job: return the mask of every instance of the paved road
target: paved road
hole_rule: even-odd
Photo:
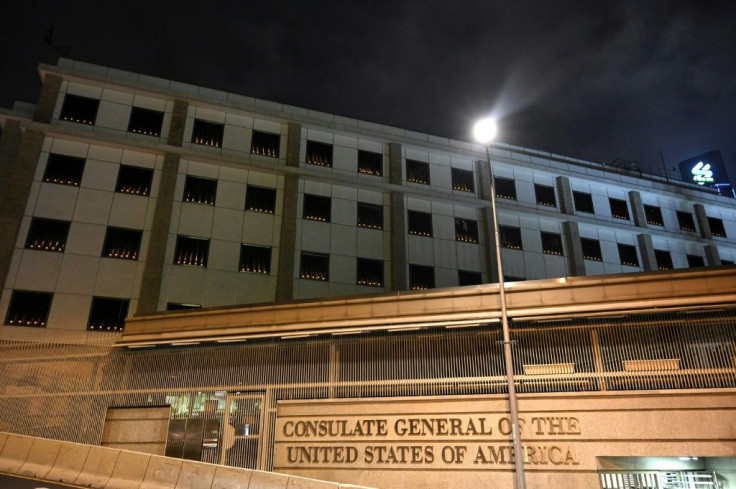
[[[0,474],[0,488],[5,489],[68,489],[80,486],[74,486],[31,479],[11,476],[6,474]]]

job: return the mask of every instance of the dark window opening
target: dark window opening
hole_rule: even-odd
[[[276,204],[276,189],[247,185],[245,209],[251,211],[272,214],[275,212]]]
[[[409,274],[410,290],[423,290],[435,288],[434,268],[430,266],[416,265],[409,265]]]
[[[241,244],[240,261],[240,271],[245,272],[263,274],[270,274],[272,249],[269,247]]]
[[[378,287],[383,287],[384,279],[384,266],[383,261],[379,260],[363,258],[357,258],[357,284],[360,285]]]
[[[541,232],[541,236],[543,252],[545,254],[563,256],[564,253],[561,235],[556,233],[545,232]]]
[[[512,179],[500,177],[494,177],[495,191],[496,197],[511,200],[517,200],[517,195],[515,185],[515,181]]]
[[[224,124],[215,123],[197,119],[195,119],[193,127],[191,142],[197,144],[216,147],[221,147],[224,130]]]
[[[44,174],[43,181],[50,183],[60,184],[74,186],[80,185],[85,163],[85,158],[74,157],[52,153],[49,155]]]
[[[92,304],[87,327],[88,330],[107,331],[122,331],[124,328],[129,306],[129,300],[107,298],[93,297]]]
[[[613,198],[609,198],[609,203],[612,216],[614,218],[622,220],[630,220],[630,218],[627,204],[625,200]]]
[[[142,236],[142,231],[138,230],[127,229],[112,227],[108,227],[107,230],[103,247],[102,256],[112,258],[128,260],[137,260],[139,253]]]
[[[678,221],[680,230],[692,232],[696,232],[695,222],[691,213],[683,211],[676,211]]]
[[[689,268],[695,268],[704,267],[705,265],[704,259],[702,256],[687,254],[686,256]]]
[[[618,243],[618,249],[620,261],[622,265],[635,267],[639,267],[639,261],[636,248],[635,246]]]
[[[357,206],[357,226],[370,229],[383,230],[383,207],[379,205],[364,203],[359,202]]]
[[[670,270],[674,268],[670,252],[663,250],[658,250],[654,250],[657,266],[659,270]]]
[[[599,241],[594,239],[584,238],[580,238],[581,245],[583,253],[584,259],[596,261],[602,261],[602,254]]]
[[[325,281],[329,280],[329,255],[320,253],[302,252],[301,254],[300,267],[300,278],[310,280]]]
[[[479,239],[478,226],[477,221],[455,218],[455,222],[456,240],[459,241],[473,243],[478,243]]]
[[[13,290],[10,303],[5,320],[5,325],[19,326],[42,327],[46,326],[50,310],[53,294],[51,293],[24,291]]]
[[[430,185],[430,168],[428,163],[407,159],[406,162],[406,167],[407,181],[409,182],[427,185]]]
[[[358,150],[358,172],[364,174],[378,176],[382,176],[383,162],[383,158],[382,154],[363,150]]]
[[[207,265],[209,246],[209,240],[207,239],[178,236],[175,249],[174,264],[179,265],[202,267],[206,267]]]
[[[25,247],[29,249],[62,253],[64,250],[70,226],[70,222],[56,220],[37,218],[33,218],[31,223],[26,242]]]
[[[216,196],[217,186],[217,180],[195,177],[187,175],[186,177],[183,196],[183,201],[188,202],[210,205],[214,205]]]
[[[540,184],[534,184],[536,203],[543,206],[550,207],[557,207],[556,200],[555,191],[554,187]]]
[[[144,196],[148,196],[150,193],[153,175],[153,170],[139,167],[121,165],[119,171],[116,186],[116,192]]]
[[[733,265],[734,263],[735,262],[731,260],[721,259],[721,265],[725,266],[728,265]]]
[[[526,279],[525,277],[508,275],[504,274],[504,281],[505,283],[512,282],[516,282],[525,281]]]
[[[581,212],[587,213],[594,214],[594,207],[593,200],[591,194],[583,192],[573,191],[573,196],[574,204],[576,211]]]
[[[458,282],[460,286],[478,285],[482,284],[482,275],[480,272],[472,271],[458,270]]]
[[[164,114],[163,112],[147,109],[137,107],[133,107],[131,113],[128,129],[129,132],[157,137],[160,136]]]
[[[198,309],[202,308],[200,304],[182,303],[171,302],[167,302],[166,309],[168,311],[176,311],[185,310]]]
[[[718,218],[708,217],[707,218],[711,232],[714,237],[720,237],[725,238],[727,237],[724,225],[722,219]]]
[[[474,192],[474,181],[473,172],[471,171],[453,168],[451,170],[452,187],[454,191],[455,190],[466,192]]]
[[[507,226],[499,226],[499,235],[500,243],[502,247],[511,249],[520,250],[522,249],[522,239],[521,232],[520,228],[513,227]]]
[[[60,115],[60,119],[67,121],[89,125],[94,125],[99,105],[99,100],[75,95],[67,94],[64,99]]]
[[[662,214],[660,207],[651,205],[646,205],[645,203],[644,208],[646,219],[648,224],[653,225],[660,226],[664,226]]]
[[[308,194],[304,194],[303,219],[324,222],[330,222],[331,218],[331,198],[327,197]]]
[[[257,131],[253,131],[252,136],[251,149],[251,153],[265,156],[279,158],[280,135]]]
[[[408,228],[409,234],[427,237],[431,237],[433,235],[432,228],[432,215],[429,213],[408,210]]]
[[[332,167],[333,155],[333,146],[330,144],[322,143],[308,140],[306,150],[306,163],[319,166]]]

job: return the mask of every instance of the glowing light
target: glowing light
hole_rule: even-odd
[[[690,170],[693,176],[693,181],[699,185],[703,185],[706,183],[714,183],[713,172],[711,169],[711,165],[707,163],[700,161]]]
[[[473,129],[473,134],[476,140],[482,144],[487,144],[491,142],[495,137],[497,132],[497,126],[495,121],[491,118],[487,118],[481,120],[476,123]]]

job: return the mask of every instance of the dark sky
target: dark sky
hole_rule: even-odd
[[[712,0],[668,1],[651,0],[441,1],[221,1],[59,1],[19,0],[2,2],[0,16],[0,107],[11,107],[13,99],[34,101],[39,89],[37,62],[55,63],[58,54],[42,40],[44,32],[53,23],[55,44],[71,47],[72,58],[463,140],[471,140],[470,129],[476,117],[493,110],[502,126],[498,141],[609,163],[619,158],[638,162],[661,173],[660,149],[670,167],[685,157],[720,148],[734,176],[736,95],[736,2]]]

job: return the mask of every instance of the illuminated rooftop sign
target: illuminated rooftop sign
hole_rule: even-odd
[[[730,183],[720,151],[710,151],[710,152],[690,158],[679,163],[680,174],[683,180],[703,186],[712,187]]]

